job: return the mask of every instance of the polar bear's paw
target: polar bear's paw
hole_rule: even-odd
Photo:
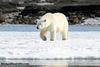
[[[50,39],[50,41],[54,41],[54,39]]]
[[[64,40],[66,40],[66,38],[61,39]]]
[[[45,36],[41,39],[44,41],[48,40],[47,39]]]

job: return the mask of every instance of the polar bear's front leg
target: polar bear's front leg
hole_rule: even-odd
[[[45,35],[47,32],[47,30],[43,30],[45,29],[41,30],[40,35],[41,39],[44,41],[48,40],[47,39]]]
[[[50,40],[53,41],[55,40],[56,36],[56,31],[52,31],[51,33],[50,31]]]

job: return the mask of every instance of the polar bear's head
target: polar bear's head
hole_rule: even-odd
[[[43,20],[39,19],[41,20],[37,20],[37,29],[42,29],[46,27],[46,19]]]
[[[51,23],[51,19],[49,18],[53,15],[50,13],[48,13],[46,14],[41,17],[39,17],[41,18],[37,20],[37,29],[42,29],[48,27]]]

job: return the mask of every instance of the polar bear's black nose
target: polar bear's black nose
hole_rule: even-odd
[[[38,25],[37,28],[38,29],[39,29]]]

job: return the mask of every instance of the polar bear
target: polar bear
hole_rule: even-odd
[[[46,41],[47,40],[46,35],[46,34],[49,30],[50,34],[50,40],[53,41],[54,41],[56,37],[56,33],[59,32],[62,34],[62,40],[66,40],[67,39],[68,27],[68,21],[65,15],[61,13],[47,13],[44,15],[38,20],[37,25],[37,29],[40,29],[40,36],[42,40]]]

